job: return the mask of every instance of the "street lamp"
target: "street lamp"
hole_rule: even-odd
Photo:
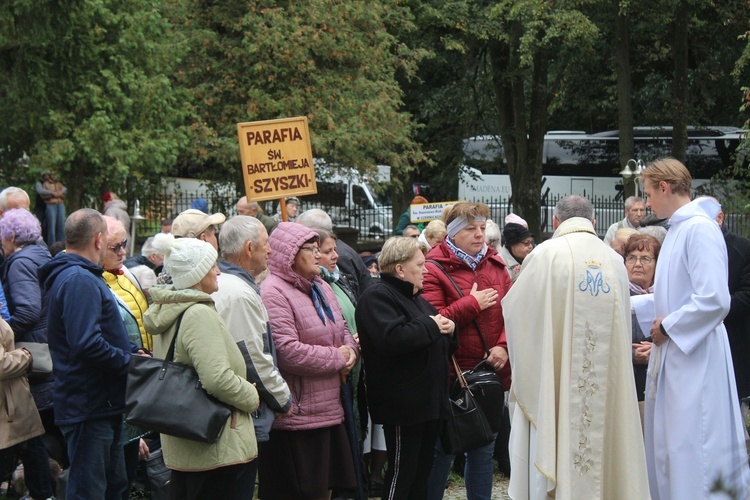
[[[139,204],[139,200],[136,198],[135,202],[133,215],[131,217],[131,238],[129,256],[132,257],[134,252],[134,249],[136,241],[136,226],[138,221],[146,219],[140,215]]]
[[[640,196],[639,192],[640,188],[639,180],[645,167],[643,160],[639,159],[638,160],[630,159],[626,164],[626,166],[619,173],[623,178],[624,182],[628,180],[631,176],[634,177],[635,195]]]

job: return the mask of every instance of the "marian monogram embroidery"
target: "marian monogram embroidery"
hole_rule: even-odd
[[[610,285],[604,280],[601,268],[601,262],[591,261],[586,261],[585,263],[587,267],[585,275],[581,276],[581,280],[578,285],[578,289],[583,292],[588,290],[592,296],[598,296],[600,292],[607,294],[611,289]]]
[[[586,326],[582,368],[577,381],[577,389],[582,398],[580,419],[576,426],[578,433],[578,448],[573,457],[574,466],[580,475],[584,475],[592,469],[594,464],[592,459],[588,433],[592,420],[592,412],[590,406],[591,398],[596,395],[600,388],[597,382],[596,370],[591,357],[597,345],[597,337],[587,321]]]

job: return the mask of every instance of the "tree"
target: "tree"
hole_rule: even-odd
[[[634,136],[633,129],[634,123],[632,99],[632,86],[630,56],[630,17],[627,7],[627,3],[615,0],[615,4],[617,11],[615,21],[615,44],[614,54],[617,82],[618,123],[619,137],[618,141],[620,166],[625,167],[630,159],[634,157]],[[624,197],[633,196],[636,191],[635,186],[636,178],[631,182],[624,181]]]
[[[0,60],[2,79],[0,109],[12,126],[3,131],[2,139],[10,148],[29,151],[32,172],[55,169],[67,185],[69,209],[93,204],[92,197],[107,189],[121,189],[128,176],[137,174],[149,176],[164,174],[175,162],[180,150],[206,132],[195,124],[189,97],[183,90],[175,88],[169,76],[185,52],[181,37],[172,30],[160,7],[147,0],[120,2],[109,0],[92,0],[85,2],[43,2],[35,0],[9,0],[0,11]]]
[[[329,1],[290,2],[267,0],[213,2],[206,0],[186,0],[183,10],[174,10],[173,21],[194,34],[190,56],[183,67],[185,84],[194,86],[201,119],[224,141],[216,155],[218,163],[239,182],[239,162],[236,123],[296,116],[308,116],[314,155],[330,164],[356,168],[363,172],[373,171],[378,163],[392,166],[392,179],[401,180],[425,158],[413,137],[415,128],[410,115],[402,111],[402,94],[396,74],[412,77],[423,52],[411,49],[391,34],[390,30],[408,31],[411,27],[409,11],[394,0],[339,0],[334,9]]]
[[[427,12],[446,33],[444,37],[446,49],[472,55],[487,54],[477,60],[491,76],[495,112],[495,130],[502,138],[504,154],[511,180],[514,207],[527,221],[531,230],[538,236],[541,230],[540,195],[541,190],[543,141],[547,126],[548,113],[570,63],[584,54],[598,34],[598,30],[573,2],[545,2],[533,0],[489,2],[470,0],[432,2]]]

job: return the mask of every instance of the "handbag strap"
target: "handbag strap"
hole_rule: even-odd
[[[190,306],[183,311],[179,316],[177,320],[176,330],[164,361],[174,361],[174,354],[176,343],[180,328],[182,319],[186,311],[192,307],[197,304],[202,304],[202,302],[198,302]]]
[[[468,391],[473,397],[473,394],[470,389],[464,375],[460,368],[454,355],[451,355],[451,357],[460,386]]]
[[[433,264],[442,271],[452,284],[461,298],[465,296],[455,281],[441,264],[435,260],[431,259],[428,259],[424,262],[428,262]],[[490,353],[482,332],[475,318],[473,322],[476,328],[485,351],[488,357]]]

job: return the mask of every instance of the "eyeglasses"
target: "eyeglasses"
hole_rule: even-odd
[[[654,259],[648,256],[638,257],[634,255],[630,255],[626,257],[625,262],[633,266],[636,262],[640,261],[641,264],[645,266],[652,264],[654,261]]]
[[[320,254],[320,248],[317,246],[303,246],[299,248],[301,249],[299,250],[306,250],[312,252],[310,253],[314,255],[316,254]]]
[[[118,253],[126,248],[128,242],[127,238],[120,243],[117,244],[113,246],[108,246],[108,249],[114,252],[114,253]]]

